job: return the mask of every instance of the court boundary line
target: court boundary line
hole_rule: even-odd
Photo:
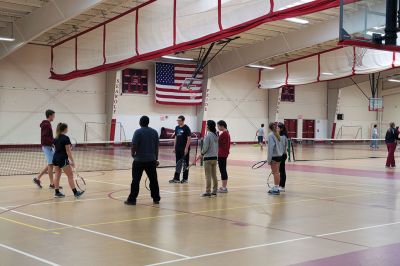
[[[1,247],[8,250],[21,254],[25,256],[33,259],[39,261],[48,265],[55,266],[60,266],[60,265],[45,259],[39,257],[29,253],[23,251],[6,245],[1,243],[0,242],[0,247]]]
[[[64,223],[41,217],[21,212],[13,210],[10,210],[10,212],[35,219],[45,221],[51,223],[60,225],[66,227],[72,228],[83,231],[113,239],[143,247],[176,256],[183,258],[189,258],[189,256],[181,254],[171,251],[152,246],[131,240],[126,239],[112,235],[92,230]],[[0,209],[7,210],[6,208],[0,207]]]

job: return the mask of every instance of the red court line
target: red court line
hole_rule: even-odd
[[[293,163],[286,164],[286,169],[290,171],[294,171],[314,173],[328,174],[346,176],[369,177],[375,178],[394,179],[400,179],[400,173],[395,172],[395,170],[391,169],[384,169],[384,166],[382,166],[383,170],[366,170],[358,169],[344,168],[321,166],[317,166]],[[229,160],[229,165],[242,166],[246,166],[251,167],[255,162],[250,161],[238,160]]]

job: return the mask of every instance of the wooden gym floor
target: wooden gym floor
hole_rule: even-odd
[[[256,161],[265,158],[265,153],[252,146],[234,146],[228,168],[230,173],[229,194],[210,199],[199,198],[205,184],[202,167],[191,167],[190,184],[168,184],[168,180],[172,177],[173,169],[162,169],[158,170],[162,196],[161,206],[153,206],[147,190],[143,188],[137,206],[125,206],[123,202],[127,196],[131,179],[130,171],[90,172],[82,174],[88,182],[88,192],[79,200],[74,200],[64,177],[62,181],[68,198],[57,200],[52,198],[54,192],[46,188],[39,190],[31,182],[31,176],[18,176],[0,177],[0,265],[228,265],[399,265],[397,255],[400,248],[400,209],[399,205],[400,175],[396,169],[384,169],[384,158],[316,161],[289,163],[287,191],[279,196],[267,195],[266,181],[267,169],[251,170],[250,166]],[[330,152],[326,147],[318,153]]]

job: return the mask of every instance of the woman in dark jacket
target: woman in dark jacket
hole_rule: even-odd
[[[395,127],[395,123],[391,122],[390,124],[390,128],[387,130],[385,138],[385,142],[387,146],[388,153],[387,157],[386,166],[388,168],[397,166],[395,164],[395,159],[394,154],[396,147],[399,133],[398,132]]]

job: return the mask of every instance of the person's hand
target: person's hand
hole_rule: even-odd
[[[185,157],[188,153],[188,148],[185,148],[184,153]]]
[[[204,156],[200,154],[199,156],[198,154],[197,160],[201,160],[203,157]]]

